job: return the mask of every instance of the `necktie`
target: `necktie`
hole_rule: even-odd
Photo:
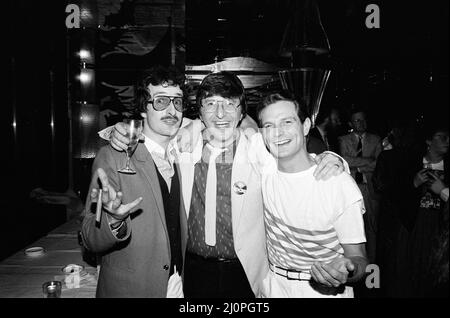
[[[205,243],[210,246],[216,246],[216,203],[217,185],[216,162],[216,158],[222,153],[228,149],[224,148],[215,148],[206,143],[206,145],[211,152],[209,161],[206,184],[205,205]]]
[[[359,136],[358,134],[358,139],[359,139],[357,147],[357,157],[362,157],[362,136]],[[358,183],[363,183],[363,175],[361,172],[357,171],[355,174],[355,181]]]

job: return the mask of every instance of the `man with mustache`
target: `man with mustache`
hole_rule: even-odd
[[[132,168],[138,172],[133,175],[118,173],[125,163],[125,155],[112,149],[109,145],[100,149],[93,164],[93,176],[89,192],[91,197],[86,206],[87,212],[82,225],[82,236],[84,244],[88,250],[101,255],[101,266],[96,293],[97,297],[183,297],[182,281],[184,254],[187,238],[187,221],[182,196],[178,166],[175,162],[174,150],[170,141],[178,131],[182,121],[184,75],[174,68],[156,67],[149,72],[137,86],[137,111],[144,119],[144,142],[140,142],[130,160]],[[97,178],[102,186],[102,215],[100,225],[96,220],[94,210],[90,205],[97,200]]]

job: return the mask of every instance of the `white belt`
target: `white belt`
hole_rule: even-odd
[[[307,272],[303,271],[291,270],[281,268],[270,263],[269,264],[270,270],[275,273],[288,279],[288,280],[292,280],[309,281],[311,278],[311,274]]]

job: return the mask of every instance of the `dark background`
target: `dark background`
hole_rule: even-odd
[[[0,231],[0,259],[35,240],[65,220],[65,210],[57,206],[42,207],[29,200],[30,190],[39,187],[43,187],[53,191],[65,191],[68,186],[68,127],[66,73],[66,52],[65,3],[61,1],[32,1],[16,0],[6,2],[2,17],[6,26],[5,39],[2,45],[8,55],[6,72],[7,76],[4,104],[4,115],[8,122],[6,135],[7,147],[4,151],[6,159],[3,169],[7,176],[3,194],[5,204],[2,208],[2,231]],[[54,135],[50,124],[53,112],[54,116]]]
[[[31,243],[65,220],[65,209],[61,206],[42,205],[29,198],[30,191],[38,186],[53,191],[64,192],[70,187],[83,198],[90,171],[90,163],[71,158],[69,154],[70,135],[67,78],[73,75],[69,72],[73,58],[67,37],[71,35],[65,27],[65,1],[7,0],[3,16],[7,30],[3,45],[7,53],[5,113],[8,122],[6,136],[6,162],[3,168],[6,173],[2,225],[0,233],[0,260]],[[370,129],[381,135],[385,133],[391,119],[404,118],[448,121],[448,1],[429,1],[420,5],[405,1],[362,1],[358,0],[328,1],[318,1],[323,23],[331,44],[330,66],[332,70],[322,105],[323,107],[334,105],[344,111],[356,105],[363,105],[368,109]],[[249,56],[287,69],[291,61],[278,55],[282,37],[293,0],[226,0],[222,1],[202,0],[186,0],[186,63],[197,65],[213,63],[215,57]],[[365,25],[365,6],[370,3],[378,3],[381,13],[381,29],[367,29]],[[75,144],[82,138],[83,130],[77,130],[72,137]],[[69,171],[73,173],[73,185],[69,185]],[[95,131],[95,127],[84,127],[85,131]],[[52,115],[54,124],[53,132],[50,124]],[[96,135],[84,133],[92,139]]]
[[[368,109],[371,129],[380,134],[384,134],[391,119],[398,117],[408,117],[413,119],[422,116],[426,118],[448,118],[448,28],[449,2],[436,0],[423,3],[413,3],[409,1],[317,0],[323,25],[327,33],[331,48],[329,63],[331,74],[324,96],[322,106],[336,106],[345,112],[352,107],[359,106]],[[219,1],[197,0],[188,0],[186,8],[186,64],[208,64],[214,62],[214,57],[249,56],[283,67],[289,67],[291,61],[278,55],[283,34],[295,0],[227,0]],[[369,13],[365,12],[366,5],[374,3],[380,7],[380,29],[366,29],[365,20]]]

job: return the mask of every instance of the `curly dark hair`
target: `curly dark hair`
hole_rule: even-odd
[[[166,82],[167,83],[172,86],[179,86],[183,92],[183,98],[186,99],[185,88],[185,75],[181,72],[174,66],[167,67],[158,65],[150,69],[143,72],[140,79],[137,83],[135,87],[135,110],[138,114],[147,112],[148,101],[151,97],[148,88],[150,84],[155,86],[160,85]],[[184,100],[184,104],[186,105],[186,100]]]

